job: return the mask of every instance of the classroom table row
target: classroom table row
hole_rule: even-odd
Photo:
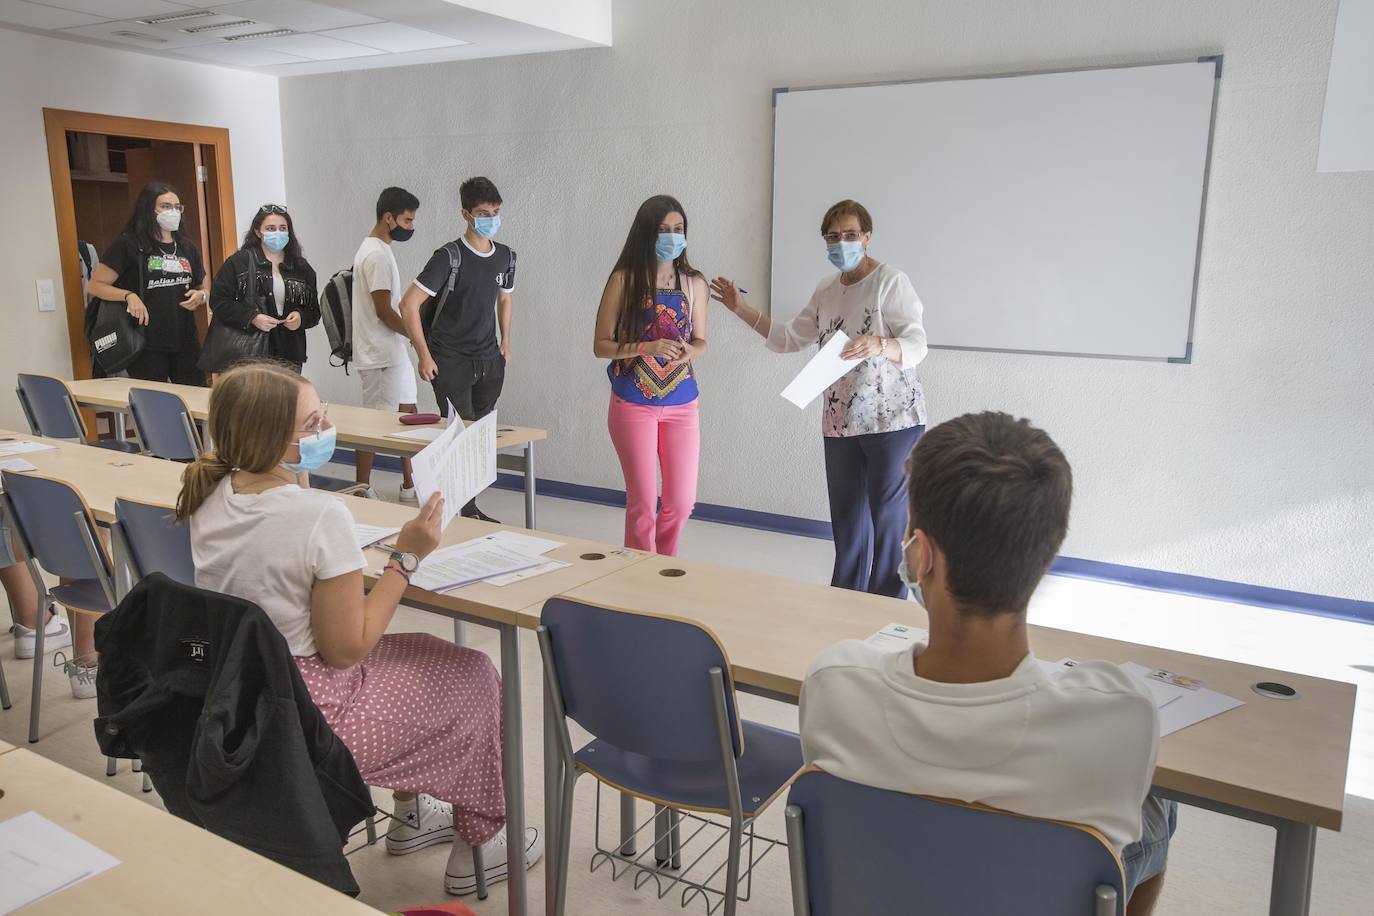
[[[542,603],[556,595],[611,608],[676,616],[708,627],[727,649],[737,688],[795,704],[808,662],[829,645],[846,638],[865,638],[893,621],[926,627],[925,612],[915,604],[703,563],[653,555],[561,535],[530,532],[565,544],[549,555],[570,565],[502,588],[482,583],[439,594],[410,587],[404,603],[459,620],[495,627],[500,633],[509,828],[519,835],[524,823],[522,721],[519,667],[519,634],[537,626]],[[1164,737],[1153,780],[1156,791],[1186,803],[1273,826],[1276,833],[1270,913],[1307,913],[1317,828],[1340,830],[1355,690],[1348,684],[1032,625],[1030,642],[1038,657],[1133,661],[1198,677],[1211,688],[1246,702],[1243,706]],[[43,473],[66,480],[81,490],[99,520],[110,520],[115,496],[169,504],[175,496],[180,467],[156,460],[60,442],[58,449],[25,455]],[[415,510],[371,500],[345,499],[358,523],[395,527],[410,517]],[[443,544],[449,545],[509,527],[458,518],[445,532]],[[524,870],[513,866],[509,911],[525,912]],[[1292,686],[1297,696],[1287,700],[1262,697],[1250,688],[1261,681]],[[368,582],[374,582],[386,555],[377,549],[368,551]],[[553,813],[557,788],[546,799],[546,817]],[[554,732],[545,728],[546,746]]]
[[[328,415],[336,430],[340,446],[391,457],[408,458],[420,450],[428,443],[412,438],[398,438],[398,434],[413,433],[418,427],[401,424],[398,412],[377,410],[341,404],[328,404]],[[81,407],[115,414],[114,432],[117,439],[124,439],[130,387],[138,387],[170,392],[179,395],[196,421],[207,420],[210,392],[208,388],[121,378],[69,380],[68,386]],[[498,468],[519,473],[523,476],[525,506],[525,528],[536,526],[536,502],[535,443],[548,438],[545,430],[500,423],[497,432],[497,452],[518,450],[518,454],[498,454]]]

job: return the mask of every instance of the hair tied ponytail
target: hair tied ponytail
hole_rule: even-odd
[[[223,478],[232,472],[232,466],[220,457],[216,451],[210,450],[188,464],[182,475],[182,484],[176,506],[176,515],[178,523],[186,523],[195,512],[199,509]]]

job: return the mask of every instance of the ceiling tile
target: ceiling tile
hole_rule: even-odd
[[[223,42],[212,45],[202,45],[178,50],[178,54],[203,60],[238,67],[264,67],[303,62],[306,58],[260,47],[253,40],[242,42]]]
[[[371,16],[304,0],[238,0],[216,6],[217,10],[238,16],[266,21],[302,32],[314,32],[382,21]]]
[[[458,39],[399,24],[388,22],[327,31],[322,34],[394,53],[458,46],[467,43]]]
[[[63,30],[61,34],[69,36],[80,36],[154,52],[170,50],[215,43],[220,40],[215,33],[192,35],[175,30],[160,29],[132,20],[102,23]]]
[[[311,34],[303,34],[262,39],[251,41],[254,46],[283,52],[316,61],[344,59],[383,54],[384,52],[377,49],[321,35]]]
[[[103,22],[105,17],[98,16],[31,3],[24,0],[0,0],[0,23],[12,24],[30,28],[51,30]]]
[[[187,9],[211,7],[215,4],[209,0],[203,3],[197,2],[169,2],[169,0],[42,0],[47,4],[61,8],[91,14],[106,20],[144,18],[187,11]]]

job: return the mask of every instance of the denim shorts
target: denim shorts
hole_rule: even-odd
[[[18,562],[15,556],[12,548],[11,531],[5,523],[2,515],[0,515],[0,568],[4,568]]]
[[[1177,803],[1151,794],[1147,796],[1142,809],[1142,839],[1125,847],[1122,853],[1122,858],[1126,881],[1127,899],[1138,885],[1162,873],[1167,863],[1168,845],[1177,825]]]

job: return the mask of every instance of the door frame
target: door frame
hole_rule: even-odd
[[[207,194],[213,189],[217,194],[218,228],[222,261],[236,250],[237,232],[228,129],[216,127],[44,108],[43,113],[51,177],[73,378],[90,378],[91,362],[84,330],[85,304],[82,300],[81,272],[70,162],[66,139],[67,132],[91,133],[190,143],[195,145],[197,162],[201,160],[200,145],[213,146],[215,153],[211,165],[216,173],[205,182]],[[207,271],[210,259],[206,251]]]

